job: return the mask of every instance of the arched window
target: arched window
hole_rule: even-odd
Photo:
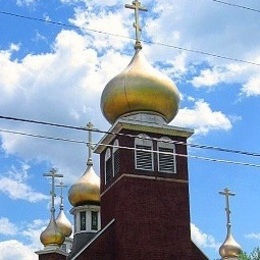
[[[158,156],[158,171],[161,172],[172,173],[176,173],[176,162],[175,149],[175,145],[173,144],[171,139],[167,137],[161,137],[157,144]]]
[[[106,151],[105,158],[105,184],[109,184],[111,181],[113,177],[112,161],[111,154],[111,150],[109,147]]]
[[[112,157],[113,161],[113,176],[116,176],[119,172],[120,165],[119,156],[119,141],[117,140],[115,140],[113,146],[113,156],[112,154],[113,158]]]
[[[153,151],[153,144],[152,140],[149,139],[149,136],[143,134],[139,134],[137,138],[135,138],[135,168],[140,170],[153,171],[154,169],[153,154],[152,149]]]

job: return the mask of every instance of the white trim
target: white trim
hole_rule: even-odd
[[[158,140],[157,145],[157,149],[158,153],[157,154],[157,158],[158,172],[175,174],[177,173],[176,160],[176,153],[175,144],[173,143],[168,143],[173,140],[168,137],[162,137]],[[172,150],[173,166],[173,171],[160,169],[160,153],[159,148],[163,148],[170,149]]]
[[[54,253],[66,256],[70,255],[68,253],[62,250],[60,249],[62,248],[55,246],[53,246],[49,245],[51,246],[46,246],[43,250],[37,251],[35,251],[36,254],[41,255]]]
[[[135,149],[134,153],[135,163],[135,169],[140,170],[149,171],[153,172],[154,170],[154,161],[153,146],[153,142],[148,135],[144,134],[139,134],[137,138],[136,137],[134,143]],[[143,151],[138,150],[137,146],[141,146],[144,147],[140,149],[144,150],[143,153],[145,153],[150,154],[151,158],[151,161],[148,162],[151,163],[151,167],[150,169],[144,168],[139,165],[139,168],[138,165],[141,162],[138,162],[137,157],[138,153],[140,153]]]
[[[194,133],[194,130],[189,128],[184,128],[175,126],[167,125],[160,125],[148,123],[140,122],[136,122],[129,120],[126,119],[128,118],[119,118],[112,126],[108,131],[108,132],[109,133],[103,136],[103,137],[100,141],[95,147],[94,152],[99,154],[103,152],[106,148],[107,147],[102,144],[108,144],[112,143],[113,139],[115,139],[115,135],[113,135],[109,134],[111,132],[115,133],[119,133],[122,129],[131,130],[133,130],[139,132],[150,133],[154,133],[169,136],[177,136],[181,137],[188,138]]]

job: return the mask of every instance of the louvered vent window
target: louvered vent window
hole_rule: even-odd
[[[136,169],[142,170],[153,171],[154,169],[152,147],[153,144],[151,140],[147,140],[148,138],[148,136],[144,135],[139,135],[138,138],[135,139],[135,146],[136,150],[135,151],[135,155]]]
[[[113,177],[113,172],[112,163],[111,152],[110,148],[108,148],[105,155],[105,183],[108,184],[110,183]]]
[[[167,138],[163,138],[163,141],[159,142],[158,143],[158,168],[159,172],[176,173],[176,169],[175,152],[175,148],[174,144],[170,143],[171,141],[171,139]]]
[[[113,176],[116,176],[119,172],[120,165],[119,154],[119,144],[118,140],[115,140],[113,147]]]

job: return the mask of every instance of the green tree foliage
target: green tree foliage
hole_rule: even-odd
[[[241,260],[260,260],[260,247],[256,247],[250,254],[248,254],[244,252],[240,255],[238,259]]]

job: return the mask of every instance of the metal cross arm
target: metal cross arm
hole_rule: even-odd
[[[231,191],[227,188],[225,188],[224,191],[219,192],[220,195],[224,195],[226,199],[226,209],[225,207],[227,218],[227,226],[229,232],[231,227],[230,216],[231,212],[230,208],[229,199],[230,196],[235,196],[235,194],[230,192]]]
[[[141,28],[139,20],[139,11],[146,11],[148,10],[144,7],[140,5],[142,4],[137,0],[136,0],[132,2],[132,5],[129,4],[125,4],[125,7],[131,9],[133,9],[135,12],[135,23],[133,24],[135,29],[136,37],[136,43],[135,48],[137,49],[141,49],[142,47],[140,41],[140,34]]]
[[[55,178],[62,178],[63,176],[62,174],[58,174],[56,169],[52,168],[54,169],[51,169],[49,173],[46,173],[42,175],[46,177],[51,177],[52,179],[52,187],[51,191],[52,205],[52,212],[54,212],[55,211],[54,206],[54,197],[56,196],[55,193],[55,188],[54,181],[55,183]]]

